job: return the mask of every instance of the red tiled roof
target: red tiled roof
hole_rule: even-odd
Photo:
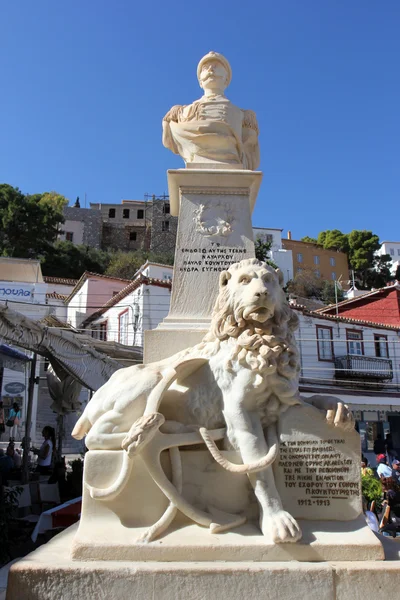
[[[56,292],[52,292],[50,293],[46,293],[46,299],[54,299],[61,300],[65,301],[67,299],[68,295],[60,294]]]
[[[85,271],[78,281],[77,281],[75,286],[67,298],[68,302],[79,290],[87,279],[91,277],[99,278],[103,278],[108,280],[126,282],[130,282],[130,279],[125,279],[91,272]]]
[[[358,302],[371,297],[375,295],[382,295],[391,291],[394,289],[400,290],[400,284],[393,284],[395,285],[389,285],[375,290],[369,291],[364,294],[348,299],[342,301],[337,304],[332,304],[323,307],[317,310],[317,312],[324,313],[334,310],[338,307],[339,309],[343,306],[348,306],[349,304]]]
[[[319,310],[308,310],[304,305],[298,305],[294,304],[289,306],[295,310],[301,311],[304,315],[327,320],[367,326],[370,327],[379,328],[397,331],[400,331],[400,326],[387,325],[382,323],[378,323],[364,320],[341,316],[342,315],[333,315],[321,313]]]
[[[43,279],[45,283],[49,283],[66,285],[75,286],[78,281],[78,280],[74,279],[64,278],[45,276],[43,276]]]

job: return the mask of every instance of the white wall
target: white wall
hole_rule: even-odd
[[[392,262],[391,271],[392,275],[395,275],[397,268],[400,264],[400,242],[396,242],[384,241],[380,249],[377,253],[379,255],[388,254],[391,256]]]
[[[126,287],[127,282],[103,278],[89,277],[70,301],[68,305],[68,322],[74,327],[79,328],[83,320],[95,312],[105,304],[111,297]]]
[[[73,234],[72,242],[77,245],[83,244],[84,222],[82,221],[65,220],[64,224],[62,226],[64,233],[59,235],[59,239],[63,241],[66,240],[66,233],[69,232]]]
[[[271,249],[276,250],[282,248],[282,230],[278,229],[253,227],[253,231],[254,241],[258,238],[260,238],[264,241],[270,240],[272,236],[272,244]]]
[[[296,310],[296,314],[299,316],[300,326],[295,335],[300,355],[302,367],[301,375],[304,379],[311,380],[317,385],[330,385],[335,382],[335,363],[318,360],[317,332],[316,325],[332,327],[334,356],[348,355],[346,333],[346,329],[362,331],[363,337],[364,355],[370,357],[376,357],[374,334],[387,335],[389,356],[392,361],[394,374],[393,385],[400,385],[399,369],[400,361],[400,337],[394,330],[363,326],[349,323],[337,322],[303,315],[300,311]]]
[[[168,314],[169,310],[171,293],[169,289],[153,285],[142,285],[139,287],[106,311],[103,315],[91,323],[87,328],[95,337],[99,337],[98,331],[101,324],[106,322],[107,330],[107,340],[123,343],[119,335],[120,327],[120,317],[124,314],[128,314],[128,330],[127,345],[143,347],[144,339],[144,331],[148,329],[154,329]]]

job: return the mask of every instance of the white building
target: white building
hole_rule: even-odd
[[[391,259],[392,259],[391,274],[394,275],[396,274],[396,271],[400,264],[400,242],[382,241],[381,247],[377,253],[378,255],[382,255],[386,254],[390,255]]]
[[[49,310],[46,304],[47,285],[42,275],[40,261],[35,260],[0,257],[0,304],[5,303],[14,310],[35,321],[40,320],[46,316]],[[18,434],[19,440],[23,436],[28,398],[28,383],[31,362],[15,361],[15,367],[12,369],[12,358],[5,355],[0,358],[0,376],[1,396],[5,410],[6,416],[13,403],[17,402],[21,410],[21,421]],[[31,432],[34,442],[35,438],[38,401],[39,394],[37,385],[35,385],[33,399],[32,426]],[[33,354],[23,349],[4,342],[6,346],[11,346],[31,359]],[[36,368],[36,377],[40,372],[40,359]],[[8,430],[3,437],[3,441],[8,439]]]
[[[293,279],[293,258],[291,250],[287,250],[282,247],[282,233],[283,229],[267,228],[253,227],[254,242],[255,240],[260,239],[265,242],[271,243],[270,258],[279,268],[283,273],[285,285],[288,281]]]
[[[296,334],[301,363],[300,388],[302,395],[324,394],[333,395],[349,406],[355,416],[361,437],[362,451],[374,465],[373,443],[379,433],[383,438],[388,432],[392,433],[394,445],[400,451],[400,326],[379,325],[354,319],[330,315],[322,315],[294,305],[300,320],[300,326]]]
[[[123,288],[127,286],[130,280],[107,276],[89,272],[86,271],[78,281],[68,296],[65,301],[67,305],[67,322],[75,328],[80,328],[81,324],[86,318],[94,313],[106,303],[111,298],[119,293]]]
[[[144,331],[156,328],[159,323],[168,315],[170,303],[171,285],[173,267],[150,262],[146,262],[137,272],[133,280],[83,321],[81,327],[91,331],[93,336],[108,341],[115,341],[128,346],[143,346],[144,336]]]

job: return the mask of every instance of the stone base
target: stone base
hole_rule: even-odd
[[[165,359],[187,348],[192,347],[201,342],[207,332],[207,328],[201,329],[178,330],[157,328],[153,330],[146,330],[144,333],[144,350],[143,363],[147,364]]]
[[[197,598],[203,600],[241,600],[249,598],[253,600],[297,600],[301,598],[312,600],[379,600],[387,597],[388,590],[400,589],[400,574],[399,545],[393,540],[381,538],[391,560],[386,561],[301,563],[295,562],[205,562],[201,563],[179,562],[123,562],[107,561],[86,563],[70,560],[71,546],[77,527],[73,526],[11,567],[8,581],[7,600],[90,600],[101,598],[116,600],[134,598],[145,600],[185,600]]]
[[[191,561],[200,562],[217,561],[236,562],[243,561],[266,562],[291,561],[308,562],[353,560],[351,561],[384,560],[383,546],[366,524],[362,516],[350,522],[324,521],[298,521],[303,533],[302,540],[296,543],[276,544],[261,534],[259,529],[255,524],[247,523],[232,531],[219,534],[211,534],[207,528],[181,521],[181,528],[172,529],[160,538],[148,543],[134,542],[138,537],[146,532],[147,528],[136,527],[125,531],[124,537],[119,530],[115,536],[105,520],[101,525],[101,537],[97,529],[97,539],[93,540],[93,533],[87,528],[80,528],[73,543],[72,555],[75,560],[115,560],[172,562]]]

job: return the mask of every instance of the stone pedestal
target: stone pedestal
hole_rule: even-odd
[[[298,562],[291,560],[272,562],[255,562],[243,560],[233,562],[213,561],[198,562],[112,561],[83,562],[71,560],[71,547],[77,526],[73,526],[49,542],[13,565],[10,570],[8,582],[7,600],[91,600],[100,598],[116,600],[138,599],[145,600],[186,600],[190,599],[213,600],[297,600],[301,598],[309,600],[382,600],[390,595],[394,598],[400,586],[400,567],[398,542],[383,537],[387,561],[349,561],[346,555],[341,562]]]
[[[197,525],[179,513],[164,535],[148,543],[141,542],[141,536],[161,517],[169,503],[150,476],[140,456],[133,458],[133,467],[126,486],[116,498],[107,500],[93,500],[89,492],[89,487],[106,488],[114,482],[121,470],[124,451],[88,451],[85,460],[84,485],[81,522],[72,547],[72,557],[79,560],[189,561],[230,560],[272,561],[383,560],[382,546],[364,522],[361,505],[359,436],[355,431],[343,432],[327,424],[321,412],[311,406],[294,406],[282,415],[280,426],[281,448],[280,457],[274,465],[275,480],[285,509],[298,519],[303,533],[303,539],[297,543],[275,544],[267,536],[263,536],[258,526],[258,506],[247,475],[229,473],[217,464],[207,450],[181,450],[183,474],[183,496],[200,510],[206,511],[214,509],[236,515],[244,515],[247,521],[244,525],[220,534],[211,534],[208,528]],[[240,463],[239,453],[233,451],[224,453],[231,462]],[[163,467],[168,477],[170,473],[169,456],[166,451],[163,455]]]
[[[208,328],[212,310],[218,291],[219,274],[232,264],[246,258],[254,258],[254,246],[251,217],[263,173],[244,170],[207,168],[209,169],[181,169],[168,171],[168,180],[171,214],[179,217],[171,301],[169,314],[155,331],[145,331],[144,363],[152,362],[169,356],[180,350],[200,342]]]

